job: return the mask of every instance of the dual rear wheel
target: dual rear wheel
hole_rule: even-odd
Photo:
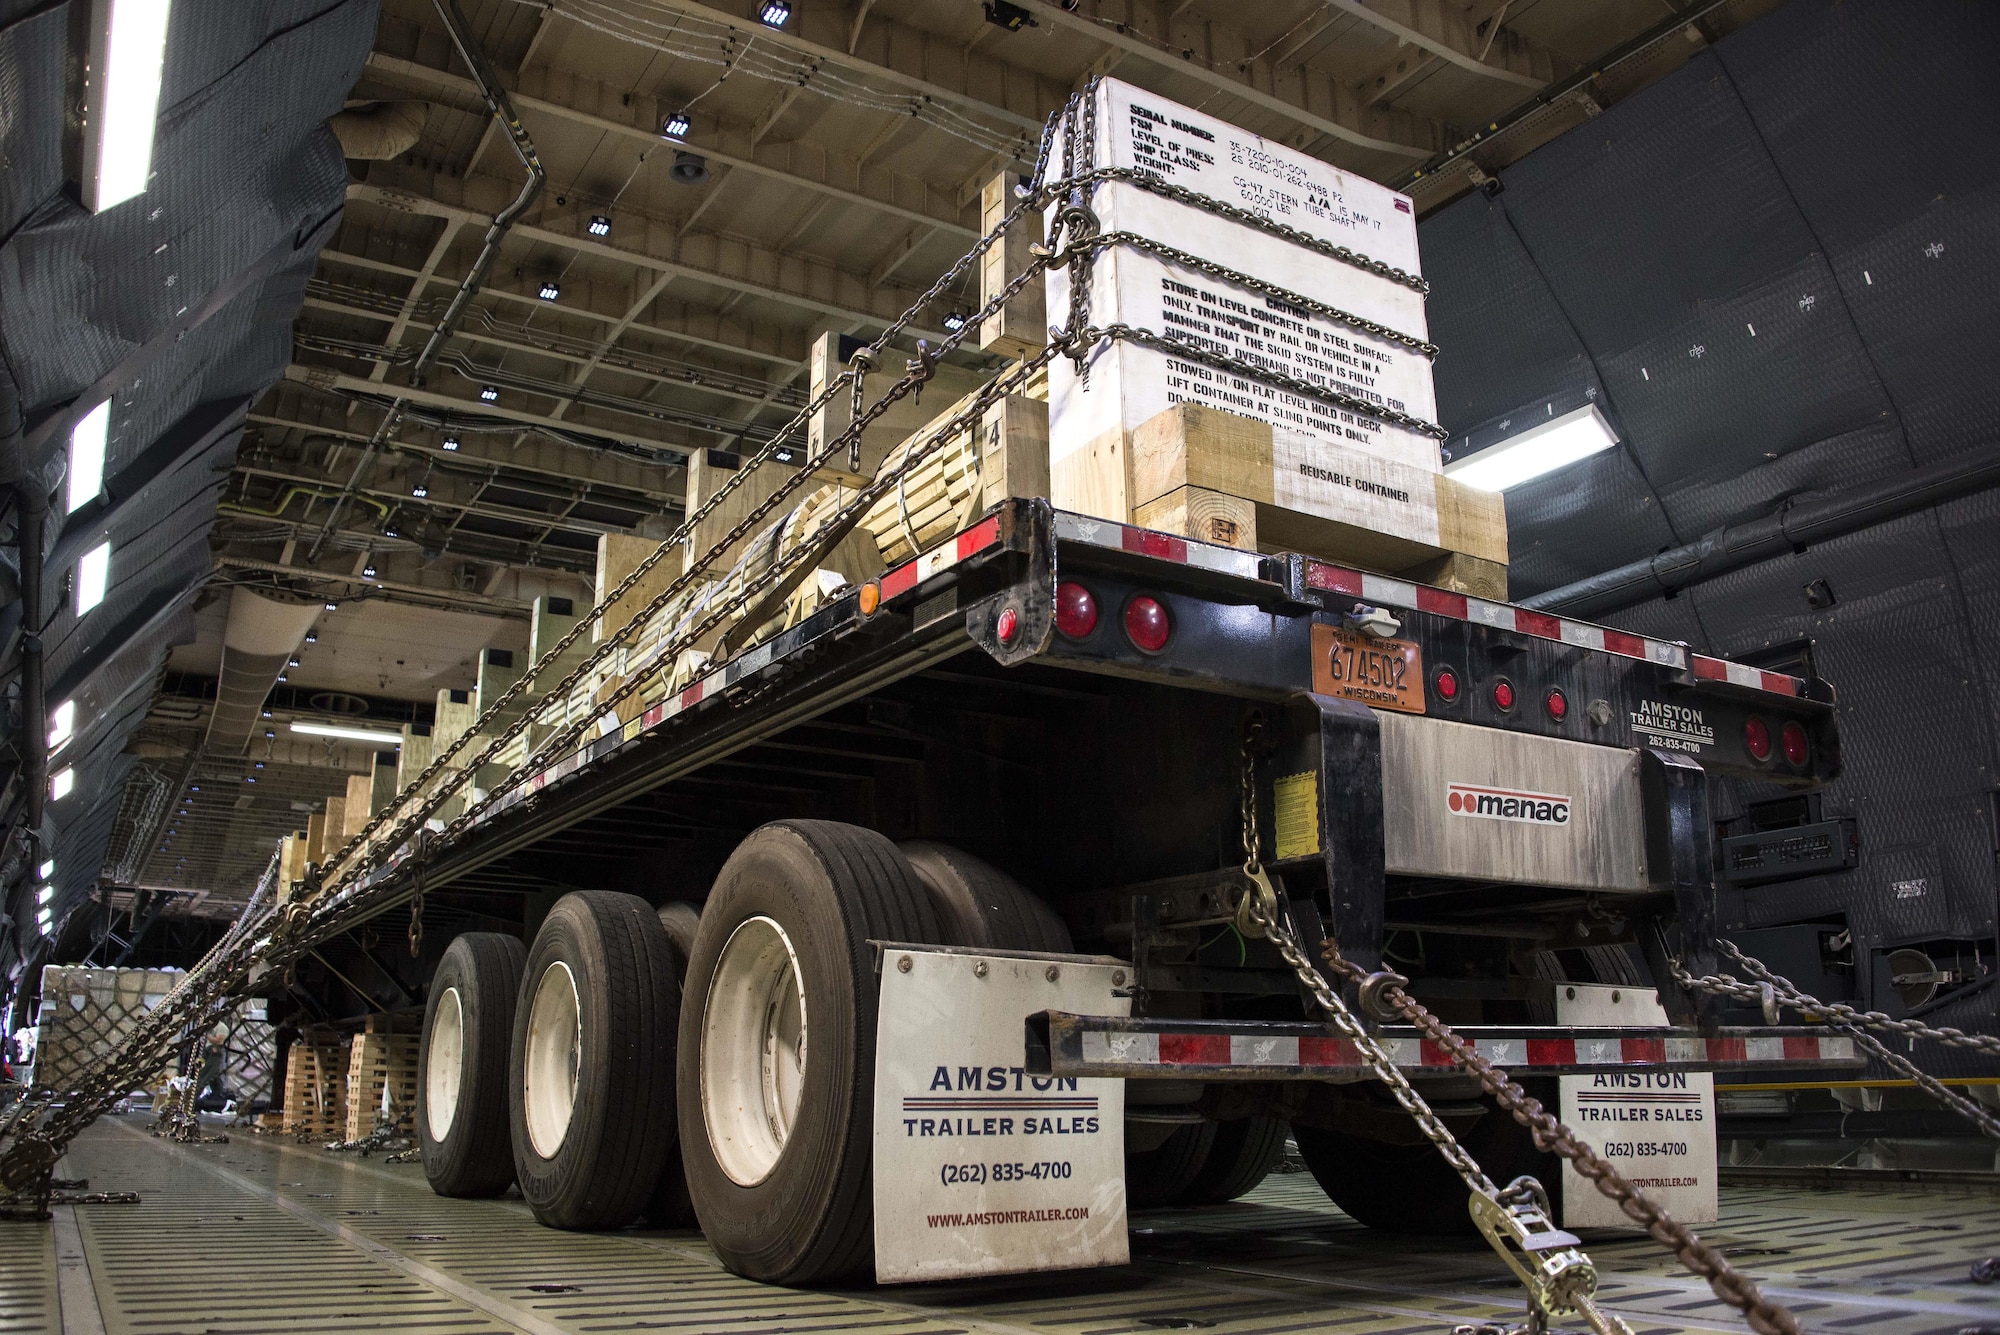
[[[877,992],[871,939],[1067,952],[1069,933],[1045,904],[996,869],[943,844],[905,845],[856,826],[802,819],[759,828],[732,853],[699,915],[683,904],[656,911],[632,895],[580,891],[558,901],[528,951],[509,938],[471,933],[453,943],[433,985],[422,1050],[419,1119],[425,1171],[442,1195],[495,1195],[515,1180],[541,1222],[570,1229],[621,1227],[643,1214],[657,1226],[699,1224],[731,1270],[774,1283],[813,1284],[864,1274],[872,1259],[872,1106]]]

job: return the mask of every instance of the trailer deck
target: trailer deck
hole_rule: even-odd
[[[1520,1320],[1519,1295],[1484,1242],[1396,1238],[1365,1230],[1337,1211],[1303,1172],[1276,1173],[1248,1199],[1228,1206],[1138,1213],[1133,1220],[1133,1263],[1123,1268],[910,1287],[811,1291],[762,1286],[724,1272],[698,1232],[633,1229],[604,1234],[563,1233],[539,1227],[519,1200],[457,1201],[432,1195],[419,1170],[235,1131],[229,1144],[174,1145],[145,1134],[141,1116],[106,1117],[75,1142],[60,1172],[89,1178],[93,1190],[138,1190],[141,1204],[60,1206],[54,1223],[0,1229],[0,1331],[175,1335],[371,1329],[422,1332],[663,1330],[768,1335],[817,1331],[1111,1335],[1189,1329],[1239,1335],[1338,1330],[1343,1335],[1441,1335],[1456,1324]],[[1884,1183],[1831,1189],[1725,1184],[1722,1221],[1706,1233],[1813,1332],[1923,1335],[2000,1328],[2000,1291],[1971,1283],[1967,1270],[2000,1237],[2000,1193],[1991,1188]],[[1742,1332],[1746,1327],[1655,1244],[1638,1236],[1602,1234],[1589,1238],[1605,1305],[1645,1332]]]

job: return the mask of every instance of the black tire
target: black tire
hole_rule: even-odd
[[[1468,1188],[1430,1142],[1396,1146],[1339,1132],[1297,1125],[1292,1132],[1307,1168],[1332,1201],[1360,1224],[1383,1231],[1438,1236],[1466,1235],[1476,1232],[1467,1209]],[[1522,1174],[1536,1175],[1559,1205],[1560,1181],[1556,1156],[1536,1149],[1529,1132],[1505,1113],[1493,1108],[1457,1138],[1495,1182],[1503,1187]]]
[[[526,952],[520,940],[500,933],[465,933],[450,942],[432,978],[419,1051],[415,1122],[422,1166],[433,1191],[442,1196],[476,1198],[499,1196],[514,1180],[508,1112],[507,1083],[514,1014]],[[455,1004],[459,1059],[450,1111],[438,1104],[442,1135],[434,1134],[431,1062],[440,1059],[438,1095],[446,1090],[445,1051],[433,1049],[441,1008],[448,1010]]]
[[[594,891],[567,894],[550,910],[527,957],[510,1046],[508,1104],[516,1177],[524,1197],[541,1223],[563,1229],[618,1228],[636,1219],[657,1181],[677,1130],[672,1106],[679,989],[671,946],[651,905],[632,895]],[[582,1039],[567,1128],[544,1135],[539,1148],[528,1112],[530,1074],[536,1065],[528,1050],[539,988],[548,979],[551,999],[563,996],[555,965],[569,969]]]
[[[1282,1158],[1290,1126],[1282,1119],[1258,1116],[1215,1123],[1215,1135],[1205,1160],[1186,1188],[1177,1196],[1177,1203],[1187,1205],[1215,1204],[1238,1199],[1256,1187]]]
[[[1216,1139],[1217,1123],[1205,1121],[1180,1126],[1158,1148],[1126,1155],[1127,1205],[1133,1209],[1155,1208],[1178,1203],[1200,1174]]]
[[[699,1227],[687,1184],[677,1135],[643,1213],[649,1223],[658,1228],[683,1229]],[[684,980],[694,938],[699,926],[699,912],[693,905],[677,901],[660,907],[657,916],[669,940],[678,979]]]
[[[950,845],[926,840],[911,840],[897,845],[925,886],[943,934],[941,944],[994,949],[1070,953],[1075,948],[1065,923],[1046,903],[1007,874],[976,857]]]
[[[921,882],[892,843],[875,832],[839,823],[799,820],[766,824],[746,838],[725,864],[704,907],[688,971],[682,1020],[679,1086],[683,1157],[690,1194],[708,1242],[734,1273],[774,1284],[808,1285],[867,1275],[872,1268],[872,1122],[878,988],[869,938],[935,943],[940,929]],[[796,1111],[782,1146],[736,1180],[722,1166],[715,1139],[739,1152],[736,1127],[718,1124],[713,1140],[703,1097],[704,1040],[715,974],[733,937],[756,917],[776,923],[793,960],[810,1036]],[[753,929],[775,942],[768,926]]]

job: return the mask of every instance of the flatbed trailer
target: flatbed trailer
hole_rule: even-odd
[[[520,782],[442,847],[407,845],[345,894],[423,893],[434,918],[507,920],[502,896],[528,894],[531,949],[481,966],[456,942],[430,984],[418,1126],[433,1184],[451,1195],[498,1190],[512,1173],[463,1165],[512,1151],[524,1192],[546,1223],[584,1228],[647,1215],[701,1224],[727,1265],[758,1278],[802,1284],[867,1270],[909,1279],[874,1249],[899,1247],[880,1217],[899,1114],[868,1093],[892,1068],[888,958],[921,979],[976,955],[976,977],[1095,979],[1100,1002],[1003,1002],[961,1014],[962,998],[934,991],[893,1003],[981,1034],[996,1066],[936,1065],[944,1093],[905,1100],[907,1135],[1011,1133],[1019,1099],[1045,1099],[1022,1125],[1068,1134],[1123,1119],[1119,1238],[1125,1202],[1227,1198],[1267,1170],[1290,1127],[1320,1181],[1358,1218],[1396,1228],[1464,1220],[1464,1193],[1381,1093],[1353,1044],[1322,1022],[1298,976],[1243,924],[1245,736],[1261,854],[1304,946],[1412,974],[1409,991],[1553,1105],[1557,1076],[1608,1072],[1635,1085],[1718,1071],[1853,1072],[1864,1064],[1849,1039],[1809,1027],[1742,1026],[1672,982],[1672,961],[1700,974],[1715,967],[1709,773],[1811,788],[1839,771],[1831,687],[1705,656],[1679,645],[1284,553],[1258,555],[1014,501],[697,678]],[[1375,1038],[1499,1175],[1553,1167],[1431,1040],[1368,1017]],[[1558,991],[1619,998],[1620,985],[1663,1006],[1666,1018],[1558,1024]],[[613,920],[656,909],[671,941],[672,997]],[[621,1076],[597,1029],[672,1049],[664,1071]],[[981,1250],[974,1271],[1092,1263],[999,1248]],[[1069,1158],[959,1164],[962,1174],[1071,1174]],[[605,1129],[652,1120],[664,1145],[603,1151]],[[670,1018],[645,1019],[605,994],[649,989]],[[585,1124],[597,1159],[564,1169]],[[508,1052],[474,1059],[479,1024]],[[1117,1102],[1068,1091],[1117,1087]]]

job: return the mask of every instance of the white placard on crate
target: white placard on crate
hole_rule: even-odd
[[[1626,1066],[1599,1073],[1560,1077],[1562,1120],[1626,1178],[1684,1223],[1713,1224],[1719,1217],[1718,1165],[1713,1076],[1708,1073],[1669,1072]],[[1565,1025],[1665,1027],[1669,1022],[1652,989],[1571,984],[1557,984],[1557,1021]],[[1564,1160],[1561,1168],[1564,1228],[1636,1228],[1631,1219]]]
[[[877,1279],[894,1282],[1117,1265],[1127,1263],[1122,1080],[1034,1077],[1023,1069],[1024,1018],[1044,1009],[1108,1015],[1129,1013],[1129,999],[1113,997],[1115,964],[890,948],[883,960],[876,1054],[873,1180]]]
[[[1123,323],[1160,333],[1259,367],[1320,384],[1425,421],[1435,420],[1430,362],[1412,350],[1359,335],[1311,312],[1197,276],[1146,254],[1120,248],[1102,252],[1092,269],[1091,324]],[[1328,443],[1363,451],[1429,472],[1439,472],[1439,441],[1427,433],[1224,369],[1194,355],[1178,356],[1128,340],[1104,340],[1092,350],[1084,376],[1064,357],[1049,365],[1051,464],[1119,431],[1129,431],[1177,403],[1192,403],[1262,420]],[[1069,271],[1052,269],[1047,277],[1051,310],[1068,310]]]
[[[1095,166],[1141,167],[1178,185],[1353,250],[1413,275],[1421,273],[1414,210],[1409,198],[1380,184],[1117,79],[1103,79],[1098,94]],[[1052,161],[1060,171],[1059,145]]]

